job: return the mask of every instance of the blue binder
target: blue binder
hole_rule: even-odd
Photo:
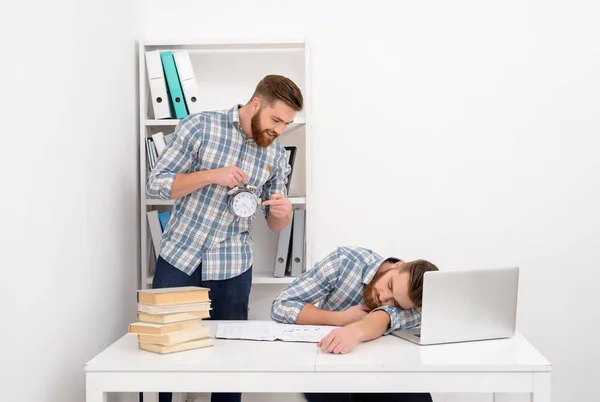
[[[186,117],[188,113],[179,78],[173,55],[171,51],[161,52],[161,57],[169,94],[175,117],[179,119]]]

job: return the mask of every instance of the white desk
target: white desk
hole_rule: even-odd
[[[346,355],[334,355],[322,352],[313,344],[305,343],[229,340],[216,339],[213,347],[165,355],[161,355],[139,350],[135,334],[127,334],[85,364],[87,402],[106,402],[106,392],[262,392],[281,393],[298,392],[397,392],[466,393],[470,392],[503,393],[519,392],[530,393],[534,402],[550,402],[551,364],[518,333],[513,339],[430,346],[419,346],[389,335],[360,345]],[[205,321],[213,334],[219,321]],[[371,376],[378,381],[370,381]]]

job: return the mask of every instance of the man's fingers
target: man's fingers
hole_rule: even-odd
[[[263,204],[264,205],[278,206],[282,206],[286,205],[286,200],[276,199],[269,199],[271,200],[264,201]]]
[[[340,339],[336,338],[331,342],[327,348],[328,351],[332,353],[334,353],[334,351],[340,344],[341,343]]]
[[[248,179],[248,175],[240,168],[237,166],[233,166],[232,172],[239,181],[239,182],[243,182],[247,180]]]
[[[286,207],[281,205],[273,204],[271,204],[271,211],[278,211],[282,212],[286,211]]]
[[[325,351],[331,342],[333,338],[331,335],[327,335],[322,341],[321,339],[320,346],[321,350]]]
[[[243,172],[239,171],[234,171],[233,176],[234,174],[235,179],[240,183],[244,181]]]
[[[347,345],[342,342],[339,342],[333,349],[333,353],[338,354],[342,353],[344,349],[345,349]]]

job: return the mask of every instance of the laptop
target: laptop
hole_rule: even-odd
[[[497,339],[512,337],[515,333],[519,272],[518,267],[455,271],[431,271],[424,274],[421,324],[418,328],[394,331],[390,334],[420,345],[426,345]]]

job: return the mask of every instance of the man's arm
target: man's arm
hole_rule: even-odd
[[[247,180],[248,176],[237,166],[231,166],[227,167],[190,173],[181,173],[176,176],[171,189],[171,198],[175,199],[183,197],[190,193],[210,184],[218,184],[224,186],[233,187],[242,182]]]
[[[321,309],[310,304],[305,304],[300,313],[296,322],[297,324],[316,325],[322,325],[343,326],[359,320],[368,314],[368,308],[364,305],[359,305],[353,306],[343,311],[330,311]]]
[[[207,185],[212,184],[209,171],[197,171],[199,172],[187,173],[180,173],[176,175],[171,186],[170,197],[172,199],[177,199],[185,196]]]
[[[366,342],[380,337],[398,329],[406,329],[418,326],[420,322],[421,313],[419,309],[404,310],[394,307],[385,305],[374,310],[361,320],[350,324],[342,328],[338,328],[333,330],[316,345],[324,351],[345,354],[352,350],[359,342]]]
[[[159,156],[155,166],[148,176],[145,187],[148,199],[172,199],[181,197],[204,186],[209,182],[206,172],[188,173],[202,144],[202,133],[205,128],[204,117],[183,119],[177,127],[171,139]]]
[[[248,176],[237,166],[230,166],[217,169],[192,172],[187,172],[197,157],[198,152],[202,144],[203,132],[207,129],[204,117],[195,117],[190,119],[184,119],[177,128],[172,138],[160,155],[154,168],[150,173],[146,183],[146,193],[148,198],[171,199],[177,199],[183,197],[208,185],[215,184],[232,187],[246,180]]]
[[[287,154],[284,148],[279,154],[275,162],[272,175],[263,187],[261,197],[263,201],[264,213],[269,229],[279,232],[291,222],[293,215],[291,202],[287,197],[287,188],[288,178],[291,168],[287,160]]]
[[[270,210],[267,219],[267,226],[272,230],[278,232],[291,223],[293,216],[291,201],[283,195],[279,194],[273,194],[270,199],[270,200],[263,202],[263,206],[269,206]]]
[[[271,317],[275,322],[298,324],[327,325],[339,325],[344,312],[337,312],[327,311],[314,306],[314,304],[324,299],[334,288],[339,276],[339,257],[337,249],[320,261],[311,269],[304,273],[287,287],[273,302],[271,308]]]
[[[389,314],[384,311],[374,311],[362,319],[347,326],[351,328],[354,327],[358,334],[358,342],[364,342],[378,338],[385,334],[389,327],[391,322]]]

